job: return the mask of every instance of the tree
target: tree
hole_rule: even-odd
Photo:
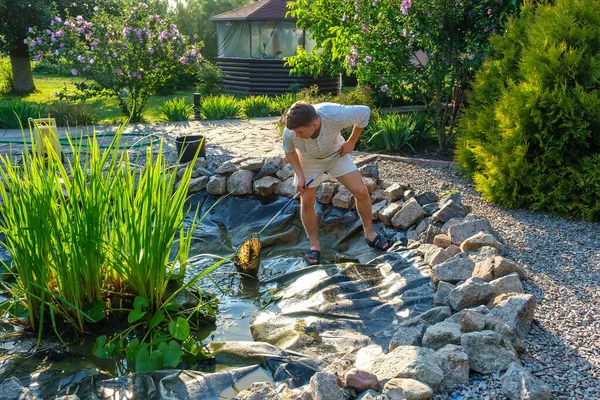
[[[351,2],[344,0],[298,0],[290,5],[292,15],[298,18],[298,25],[312,32],[318,46],[310,53],[300,49],[298,55],[288,59],[288,64],[293,67],[293,72],[316,75],[324,73],[336,74],[340,72],[355,73],[360,83],[373,86],[393,97],[406,97],[425,103],[433,116],[439,141],[439,150],[444,152],[453,136],[456,121],[464,102],[468,85],[488,49],[488,38],[500,29],[507,12],[515,8],[509,0],[421,0],[417,1],[405,0],[358,0]]]

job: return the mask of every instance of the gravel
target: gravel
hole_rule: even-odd
[[[600,223],[594,223],[568,220],[540,212],[522,209],[507,209],[494,205],[483,200],[470,181],[454,170],[442,167],[416,165],[393,161],[379,161],[380,178],[387,181],[409,182],[415,192],[432,191],[440,194],[450,190],[458,190],[462,193],[463,204],[472,206],[473,214],[488,218],[493,228],[505,245],[507,257],[519,262],[528,272],[529,280],[523,282],[525,291],[534,295],[538,303],[532,327],[525,341],[529,352],[520,357],[526,369],[553,389],[553,399],[600,399]],[[487,376],[477,376],[469,385],[456,388],[433,398],[442,399],[453,397],[484,399],[505,399],[500,390],[500,373]]]

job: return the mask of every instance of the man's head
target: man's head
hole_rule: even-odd
[[[320,126],[319,118],[315,108],[311,104],[302,101],[298,101],[291,106],[286,115],[286,124],[287,128],[295,133],[299,137],[305,139],[310,138]]]

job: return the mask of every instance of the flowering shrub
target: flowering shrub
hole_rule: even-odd
[[[298,18],[299,25],[313,32],[313,37],[318,44],[310,54],[300,48],[297,56],[289,58],[288,62],[296,73],[318,74],[343,72],[356,74],[359,83],[368,84],[395,98],[407,97],[427,104],[434,117],[440,150],[444,151],[453,134],[454,125],[464,100],[467,87],[488,49],[488,38],[501,28],[505,15],[514,8],[510,0],[379,0],[356,0],[352,2],[344,0],[299,0],[291,4],[291,14]]]
[[[51,28],[39,32],[29,29],[30,38],[26,40],[34,59],[49,58],[69,64],[72,75],[90,78],[91,82],[85,80],[77,85],[78,91],[70,94],[65,88],[57,97],[73,99],[103,95],[117,97],[124,116],[130,116],[133,121],[140,121],[145,102],[153,93],[179,69],[195,69],[201,59],[201,55],[195,45],[189,45],[174,24],[156,14],[143,2],[137,6],[126,10],[119,16],[109,15],[96,7],[94,15],[89,22],[80,16],[63,20],[56,16],[51,22]]]

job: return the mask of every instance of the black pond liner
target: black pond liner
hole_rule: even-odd
[[[320,238],[322,247],[322,265],[306,267],[301,257],[309,246],[299,219],[299,203],[278,218],[260,238],[263,245],[258,279],[239,277],[232,262],[223,265],[199,283],[199,288],[216,294],[220,298],[218,320],[204,332],[217,363],[202,371],[174,370],[157,371],[151,374],[130,374],[118,377],[97,358],[69,353],[44,359],[44,353],[30,357],[32,342],[0,344],[0,378],[15,376],[40,399],[75,393],[81,398],[120,398],[126,395],[146,399],[225,399],[248,387],[252,382],[265,381],[296,387],[306,384],[316,371],[358,349],[371,345],[380,345],[385,351],[398,322],[432,308],[433,293],[428,272],[429,268],[414,251],[405,251],[400,245],[397,252],[382,252],[368,247],[362,235],[360,220],[355,211],[345,211],[318,204]],[[191,254],[232,255],[246,238],[260,230],[288,199],[281,197],[269,200],[228,196],[213,207],[195,233]],[[202,216],[219,198],[198,192],[190,200],[190,218],[198,205]],[[216,262],[217,258],[203,257],[185,272],[188,280]],[[406,243],[404,232],[387,230],[399,243]],[[44,362],[49,368],[37,374]],[[379,222],[375,229],[384,228]]]

